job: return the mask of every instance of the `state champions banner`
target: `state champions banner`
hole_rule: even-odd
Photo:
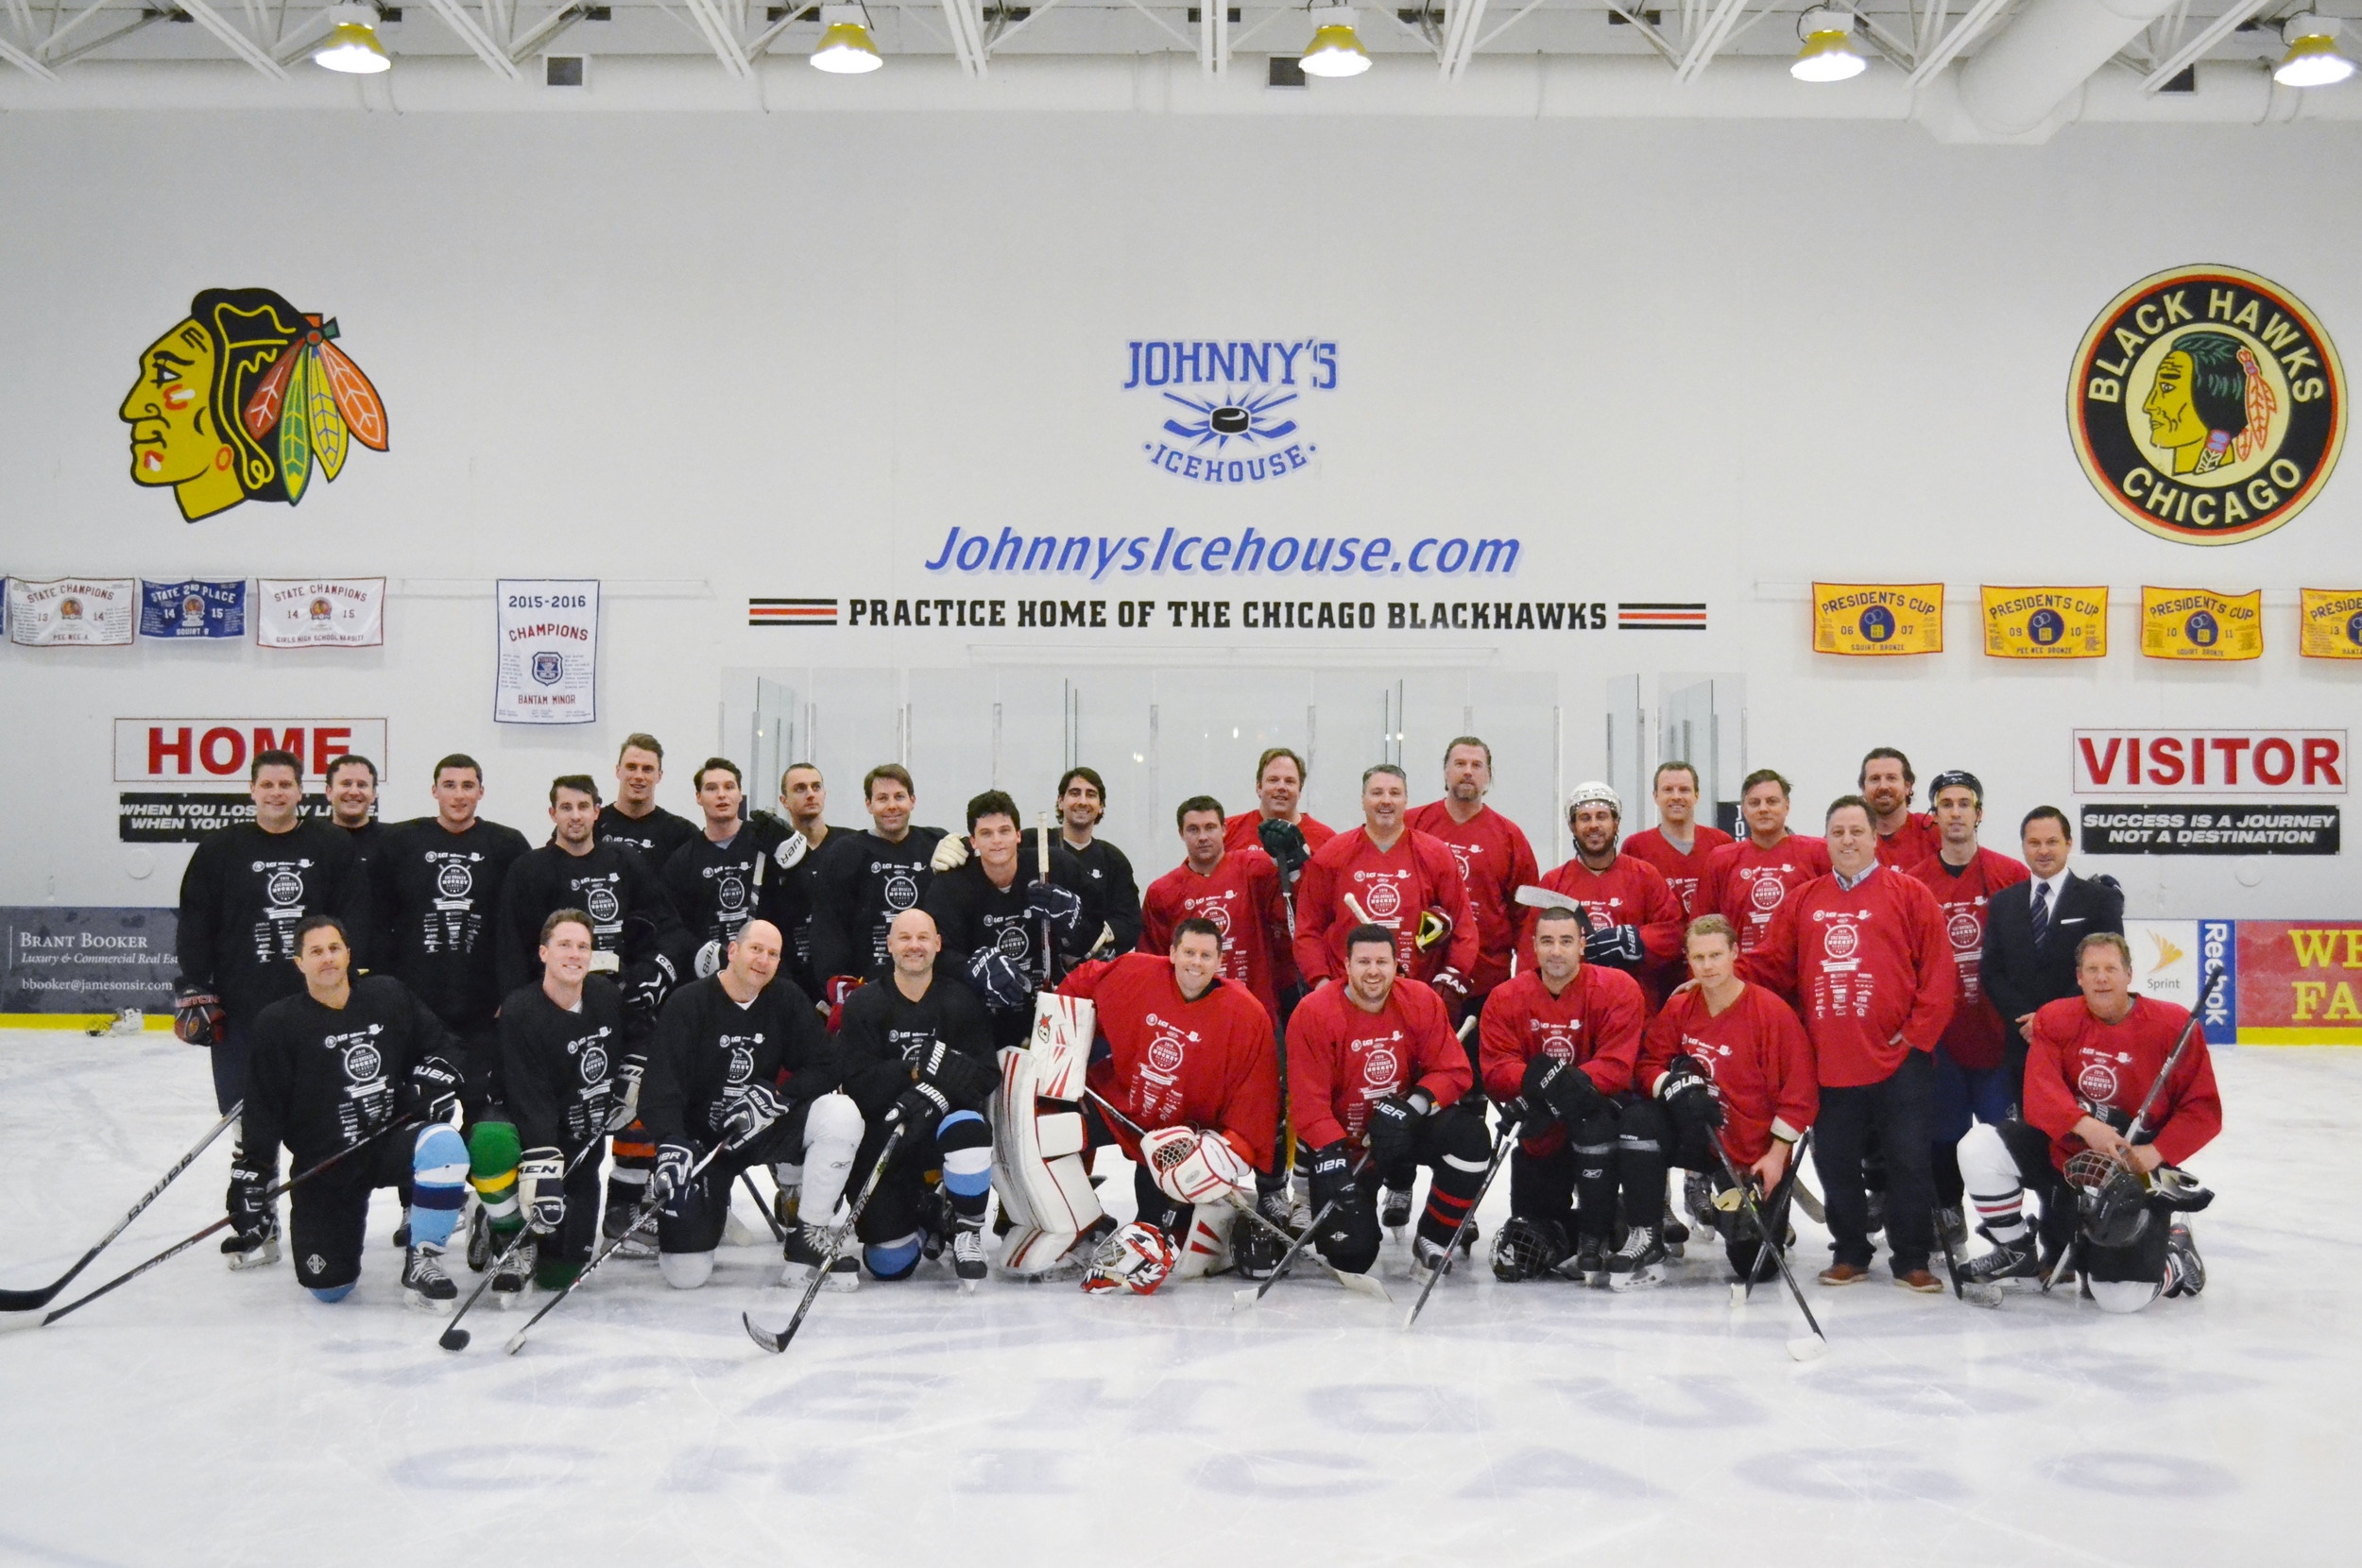
[[[41,647],[109,646],[130,644],[133,639],[138,600],[138,579],[68,578],[43,582],[10,577],[7,582],[7,618],[9,639],[20,645]]]
[[[1813,652],[1851,656],[1934,654],[1943,651],[1943,584],[1903,585],[1835,584],[1816,582],[1813,586],[1814,628]]]
[[[1981,586],[1981,608],[1986,652],[1989,656],[2028,659],[2104,657],[2106,654],[2109,589],[2105,587],[1998,587]]]
[[[2241,595],[2224,595],[2206,589],[2144,587],[2142,590],[2141,645],[2144,656],[2156,658],[2210,661],[2240,661],[2259,658],[2264,647],[2260,590]]]
[[[600,583],[596,580],[502,580],[497,583],[495,722],[509,724],[591,724],[596,721],[596,674]]]
[[[274,649],[380,647],[384,642],[384,611],[386,579],[377,577],[354,579],[258,579],[253,619],[257,645]]]
[[[2362,589],[2345,590],[2304,588],[2300,590],[2301,656],[2305,657],[2354,659],[2362,657]]]

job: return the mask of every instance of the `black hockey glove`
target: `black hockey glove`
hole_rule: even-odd
[[[625,1054],[610,1084],[611,1094],[605,1130],[608,1133],[621,1132],[629,1127],[638,1117],[637,1104],[645,1072],[647,1059],[644,1052],[637,1050]]]
[[[780,1115],[781,1107],[770,1086],[757,1082],[745,1085],[731,1091],[722,1106],[719,1127],[725,1148],[734,1150],[745,1147],[771,1126]]]
[[[1548,1107],[1551,1115],[1572,1131],[1606,1103],[1588,1075],[1580,1067],[1543,1054],[1530,1061],[1520,1090],[1527,1101]]]
[[[1628,925],[1617,925],[1593,930],[1584,941],[1584,961],[1617,968],[1636,968],[1646,961],[1646,953],[1639,928]]]
[[[1674,1056],[1657,1084],[1656,1093],[1676,1125],[1686,1131],[1697,1130],[1715,1131],[1722,1126],[1726,1116],[1710,1082],[1703,1074],[1695,1059],[1685,1052]]]
[[[1348,1196],[1354,1184],[1346,1142],[1339,1139],[1311,1151],[1309,1180],[1309,1192],[1312,1210],[1316,1216],[1336,1200]]]
[[[176,993],[174,1032],[185,1044],[209,1048],[219,1043],[226,1024],[226,1014],[217,996],[209,991],[189,987]]]
[[[1084,914],[1083,899],[1075,892],[1055,883],[1036,882],[1028,887],[1026,900],[1027,913],[1033,918],[1047,919],[1058,936],[1071,938],[1079,928]]]
[[[1371,1106],[1368,1127],[1369,1145],[1374,1167],[1382,1174],[1399,1173],[1412,1159],[1420,1123],[1432,1107],[1432,1098],[1423,1089],[1413,1089],[1408,1096],[1398,1095],[1387,1096]]]
[[[909,1136],[924,1139],[951,1107],[944,1092],[931,1083],[921,1082],[914,1084],[901,1095],[889,1109],[885,1118],[888,1125],[904,1125],[911,1129]]]
[[[1261,823],[1257,830],[1263,850],[1278,865],[1284,885],[1292,884],[1310,855],[1301,829],[1295,825],[1275,817]]]
[[[925,1060],[915,1068],[917,1077],[939,1087],[955,1107],[977,1108],[988,1101],[1001,1081],[997,1066],[938,1040],[930,1047]]]
[[[408,1071],[402,1095],[399,1098],[398,1110],[403,1116],[416,1116],[429,1121],[442,1120],[457,1102],[461,1076],[457,1068],[438,1055],[427,1055],[413,1063]]]
[[[990,1007],[1012,1010],[1025,1006],[1030,989],[1010,957],[995,948],[984,948],[972,954],[967,965],[967,980]]]
[[[226,1211],[232,1234],[220,1246],[224,1253],[245,1253],[259,1245],[266,1236],[270,1227],[272,1204],[266,1196],[270,1182],[270,1173],[233,1165],[226,1196]]]
[[[554,1234],[563,1226],[566,1205],[564,1190],[565,1163],[559,1149],[545,1146],[523,1151],[518,1166],[519,1197],[529,1229],[537,1235]]]
[[[650,1202],[660,1204],[669,1202],[687,1187],[696,1162],[695,1152],[686,1144],[666,1143],[659,1147],[656,1165],[650,1185]]]
[[[627,1019],[636,1019],[643,1028],[652,1028],[676,978],[670,962],[660,955],[636,966],[624,985],[624,1007]]]

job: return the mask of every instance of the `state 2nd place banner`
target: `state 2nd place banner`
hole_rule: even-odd
[[[596,676],[600,583],[596,580],[502,580],[497,584],[495,722],[507,724],[590,724],[596,721]]]

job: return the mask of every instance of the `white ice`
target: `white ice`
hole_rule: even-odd
[[[741,1310],[781,1323],[793,1306],[771,1247],[727,1249],[709,1287],[675,1293],[647,1263],[611,1263],[509,1358],[500,1345],[523,1314],[479,1308],[471,1350],[437,1349],[442,1320],[402,1304],[392,1194],[380,1194],[360,1287],[341,1305],[317,1304],[278,1267],[231,1275],[210,1241],[56,1325],[0,1334],[0,1561],[70,1565],[585,1564],[1161,1564],[1712,1563],[2306,1564],[2352,1561],[2362,1354],[2353,1333],[2362,1258],[2343,1208],[2362,1105],[2362,1055],[2251,1048],[2217,1060],[2231,1130],[2192,1165],[2222,1196],[2195,1226],[2212,1274],[2205,1296],[2123,1318],[2017,1288],[1997,1313],[1874,1284],[1806,1290],[1835,1348],[1811,1365],[1784,1354],[1800,1320],[1776,1286],[1734,1312],[1720,1262],[1697,1246],[1665,1287],[1620,1296],[1562,1284],[1498,1285],[1481,1267],[1446,1278],[1417,1328],[1314,1277],[1284,1280],[1259,1310],[1234,1313],[1228,1276],[1115,1301],[998,1279],[965,1296],[939,1264],[905,1283],[822,1296],[798,1340],[774,1359],[743,1335]],[[46,1284],[213,1120],[204,1057],[158,1034],[125,1040],[25,1031],[0,1035],[0,1286]],[[78,1281],[65,1301],[219,1216],[226,1138]],[[1380,1267],[1404,1304],[1406,1257],[1392,1245]],[[1506,1210],[1505,1178],[1480,1217],[1489,1232]],[[1799,1261],[1818,1263],[1823,1237],[1807,1227]]]

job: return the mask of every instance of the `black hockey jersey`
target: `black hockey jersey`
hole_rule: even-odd
[[[1103,924],[1113,930],[1113,941],[1106,957],[1137,949],[1139,944],[1143,923],[1141,892],[1128,858],[1111,843],[1097,837],[1079,849],[1062,836],[1053,837],[1053,847],[1065,849],[1078,863],[1084,875],[1086,942],[1095,942]],[[1025,829],[1021,842],[1020,865],[1028,869],[1037,866],[1037,829]]]
[[[945,834],[942,828],[912,827],[899,843],[890,844],[867,830],[831,832],[820,851],[825,861],[814,876],[810,967],[821,980],[839,975],[867,976],[886,960],[886,933],[894,916],[920,904],[932,877],[931,859]]]
[[[242,1125],[241,1157],[248,1168],[268,1170],[283,1144],[300,1170],[382,1130],[396,1117],[411,1066],[426,1055],[455,1061],[453,1044],[442,1023],[400,980],[379,975],[352,980],[347,1006],[332,1010],[303,991],[265,1007],[252,1027]]]
[[[837,1087],[835,1050],[808,997],[791,980],[778,977],[745,1008],[731,999],[717,976],[684,984],[664,1003],[639,1102],[642,1118],[654,1141],[712,1147],[719,1139],[731,1091],[754,1082],[774,1088],[783,1101],[808,1099]]]
[[[1044,978],[1041,918],[1028,913],[1028,889],[1036,879],[1030,861],[1020,861],[1019,872],[1007,889],[994,887],[980,861],[972,857],[960,867],[933,878],[922,906],[934,919],[944,944],[937,969],[965,980],[972,953],[990,948],[1006,955],[1019,975],[1037,987]],[[1085,900],[1085,918],[1070,936],[1059,937],[1059,951],[1069,962],[1083,957],[1099,929],[1089,922],[1087,874],[1075,856],[1054,841],[1051,852],[1051,879]],[[1032,1028],[1031,999],[1016,1008],[990,1008],[995,1048],[1021,1044]]]
[[[752,826],[745,824],[727,844],[717,844],[701,834],[676,850],[663,868],[663,885],[685,927],[693,947],[717,940],[727,946],[749,920],[762,917],[781,926],[783,939],[787,927],[774,912],[773,885],[785,878],[769,860]]]
[[[938,1040],[994,1067],[996,1055],[991,1025],[983,1003],[971,990],[947,975],[941,963],[925,995],[916,1002],[905,997],[890,976],[862,987],[846,1001],[837,1040],[843,1087],[874,1124],[912,1082],[914,1070],[923,1065]],[[982,1103],[956,1108],[982,1110]]]
[[[683,927],[656,876],[637,851],[609,843],[595,843],[589,854],[577,858],[554,843],[525,853],[511,865],[503,892],[499,982],[503,995],[539,978],[539,932],[546,916],[559,909],[577,908],[591,915],[595,948],[615,954],[625,975],[661,955],[672,963],[676,975],[686,973],[691,955]]]
[[[635,818],[624,814],[612,801],[603,807],[594,823],[594,839],[599,842],[619,844],[639,851],[652,868],[661,869],[679,847],[702,835],[697,824],[655,805],[645,816]]]
[[[401,979],[453,1030],[464,1031],[488,1025],[501,997],[498,956],[503,889],[509,869],[530,847],[517,830],[477,818],[462,832],[453,833],[432,816],[401,826],[372,859],[370,879],[378,912],[377,967]]]
[[[603,976],[586,976],[579,1010],[564,1010],[537,983],[519,988],[503,1000],[500,1010],[501,1069],[505,1101],[524,1148],[557,1147],[571,1153],[605,1134],[616,1072],[624,1056],[621,992]]]
[[[345,922],[358,967],[370,962],[369,943],[373,913],[369,885],[348,832],[314,818],[282,834],[269,833],[250,822],[223,828],[199,842],[185,870],[180,888],[177,946],[180,981],[217,994],[232,1023],[250,1024],[268,1004],[305,989],[293,962],[295,928],[306,914],[325,912]]]

